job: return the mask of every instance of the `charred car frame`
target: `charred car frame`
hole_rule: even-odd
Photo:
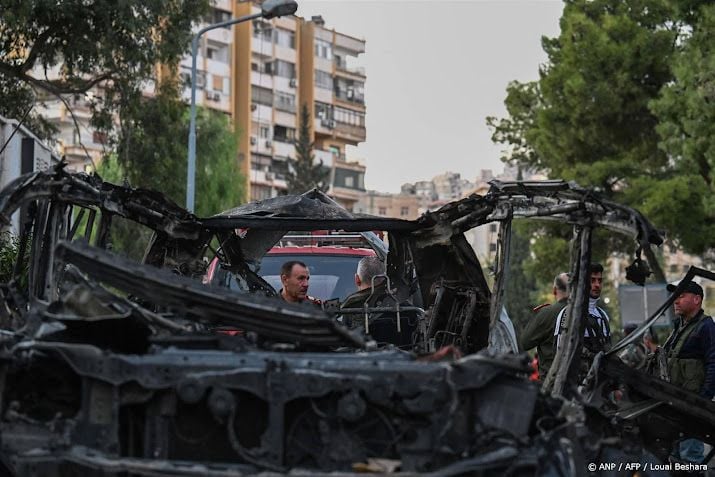
[[[596,377],[584,394],[577,391],[573,372],[583,336],[577,318],[587,305],[587,276],[593,227],[604,226],[633,235],[637,249],[646,253],[663,239],[637,211],[599,199],[589,191],[561,181],[494,183],[488,194],[466,198],[410,221],[351,214],[317,191],[249,204],[210,218],[197,218],[155,192],[108,184],[96,176],[67,173],[60,167],[20,177],[0,192],[0,217],[8,224],[13,213],[20,213],[20,247],[14,279],[2,285],[0,348],[0,466],[11,475],[65,475],[80,472],[95,475],[247,475],[259,473],[323,473],[389,469],[389,462],[399,462],[398,474],[429,473],[436,475],[570,475],[586,473],[585,464],[596,460],[653,461],[664,458],[661,441],[643,442],[637,427],[658,419],[672,434],[697,415],[693,434],[712,443],[715,424],[714,404],[625,367],[609,356],[597,358]],[[388,231],[387,270],[397,301],[422,310],[413,352],[375,348],[369,337],[336,321],[330,312],[284,303],[257,273],[261,257],[288,231],[315,230]],[[525,379],[530,370],[524,355],[511,354],[501,315],[512,219],[520,217],[541,217],[573,224],[572,271],[576,285],[570,300],[564,343],[543,389]],[[490,290],[479,263],[462,232],[494,220],[501,224],[494,291]],[[111,251],[112,222],[121,218],[147,227],[153,234],[142,263]],[[608,379],[627,380],[643,395],[629,409],[607,410],[598,402]],[[244,294],[200,283],[213,243],[225,269],[236,275]],[[20,279],[25,259],[30,259],[26,282]],[[228,327],[241,333],[229,335],[219,332]]]

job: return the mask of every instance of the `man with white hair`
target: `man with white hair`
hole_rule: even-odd
[[[396,306],[395,301],[388,292],[385,276],[385,264],[376,256],[368,256],[360,260],[355,276],[355,283],[358,291],[347,297],[341,308],[354,308],[363,309],[366,305],[371,308]],[[368,332],[378,344],[391,344],[401,347],[410,347],[412,343],[412,335],[416,325],[416,319],[413,312],[402,312],[400,321],[401,331],[397,332],[397,319],[396,312],[390,311],[370,312],[368,316],[369,327]],[[343,318],[350,318],[346,324],[352,322],[352,326],[357,327],[364,326],[364,314],[346,314]]]
[[[373,278],[375,278],[374,282],[375,290],[373,296],[381,296],[386,294],[386,285],[384,277],[385,271],[385,264],[376,256],[368,256],[363,258],[359,261],[354,279],[358,291],[347,297],[341,307],[348,308],[362,307],[372,292]]]

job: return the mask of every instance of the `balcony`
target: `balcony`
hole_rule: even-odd
[[[273,76],[267,73],[261,73],[257,71],[251,71],[251,84],[254,85],[263,87],[269,89],[273,89],[274,85],[274,80]]]
[[[295,148],[294,144],[285,138],[278,138],[274,137],[273,148],[274,155],[280,157],[289,157],[295,159],[296,155],[295,152]]]
[[[216,43],[223,44],[228,44],[232,43],[232,33],[230,29],[224,28],[215,28],[217,29],[210,30],[206,32],[206,37],[210,40]]]
[[[270,156],[273,152],[273,140],[269,139],[258,137],[252,135],[250,139],[250,150],[254,153],[266,155]]]
[[[366,137],[366,131],[365,127],[350,125],[338,122],[337,121],[335,130],[336,134],[340,136],[354,141],[359,142],[365,141]]]
[[[251,43],[251,50],[256,53],[263,56],[273,56],[273,42],[259,37],[253,36]]]
[[[366,78],[365,67],[352,67],[348,66],[345,62],[337,61],[336,59],[335,63],[336,67],[336,72],[344,74],[350,77],[356,76],[360,78],[357,78],[363,80]]]
[[[270,106],[260,104],[252,103],[251,110],[252,108],[252,119],[259,122],[264,121],[272,121],[273,116],[273,112]]]
[[[206,59],[206,71],[207,71],[213,74],[217,74],[223,76],[230,76],[231,72],[230,64],[215,60],[211,59]]]

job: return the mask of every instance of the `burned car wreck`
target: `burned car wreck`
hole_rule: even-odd
[[[0,192],[0,217],[9,224],[13,213],[20,213],[20,247],[13,279],[2,285],[0,364],[0,468],[9,475],[187,475],[221,476],[263,474],[346,475],[359,471],[393,472],[397,475],[583,475],[589,462],[658,462],[665,459],[663,440],[684,429],[712,444],[715,419],[714,405],[661,381],[624,367],[611,356],[599,356],[587,389],[579,392],[574,374],[582,333],[576,316],[587,304],[587,276],[592,228],[602,225],[634,236],[639,251],[663,239],[637,211],[596,199],[590,192],[560,181],[494,183],[488,195],[468,197],[411,221],[357,215],[344,210],[318,191],[248,204],[210,218],[196,218],[158,193],[106,183],[96,176],[68,173],[60,168],[22,176]],[[363,331],[337,322],[334,310],[285,303],[258,273],[261,258],[286,232],[298,230],[387,231],[390,250],[375,241],[376,254],[385,255],[398,321],[401,307],[420,310],[412,351],[376,347],[370,338],[367,312]],[[511,222],[516,217],[543,217],[574,225],[573,268],[575,286],[570,300],[566,338],[544,387],[526,380],[530,370],[526,356],[512,353],[501,316]],[[491,291],[479,263],[462,232],[494,220],[501,224],[495,286]],[[151,229],[153,235],[142,261],[132,260],[111,250],[112,223],[124,219]],[[609,380],[625,380],[637,389],[630,407],[610,409],[599,401]],[[240,291],[201,283],[209,256],[217,255],[225,272],[233,274]],[[641,430],[655,422],[663,432],[646,441]],[[29,260],[26,278],[21,264]]]

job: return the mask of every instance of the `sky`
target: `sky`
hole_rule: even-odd
[[[323,15],[325,27],[366,40],[366,53],[360,55],[356,65],[365,67],[367,80],[365,87],[367,141],[347,150],[348,159],[359,159],[366,165],[365,188],[385,192],[398,192],[403,183],[429,179],[446,171],[459,172],[463,178],[474,181],[481,169],[492,169],[496,174],[504,168],[499,158],[502,147],[492,143],[490,130],[486,125],[486,116],[503,117],[507,113],[503,104],[508,83],[513,80],[530,81],[538,78],[538,67],[547,59],[541,47],[541,36],[558,36],[562,0],[298,0],[299,8],[297,14],[307,19],[314,15]]]

